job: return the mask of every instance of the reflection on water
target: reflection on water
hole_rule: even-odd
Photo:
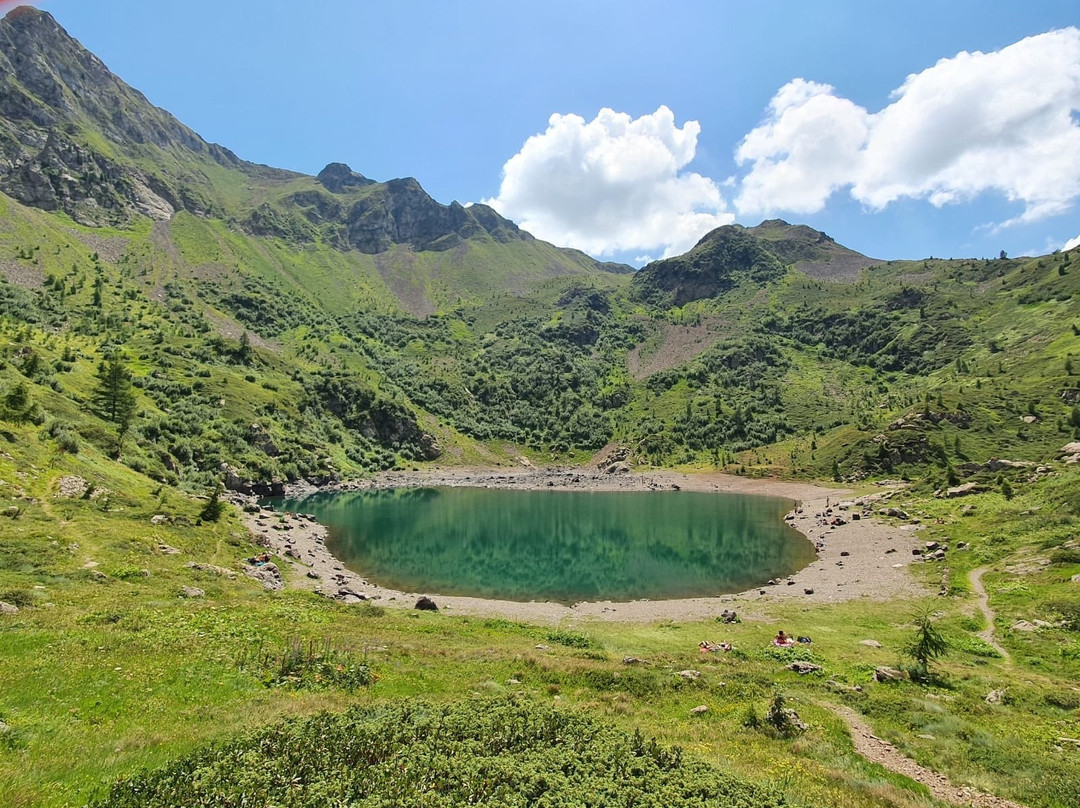
[[[782,521],[791,501],[770,497],[682,492],[558,492],[463,488],[408,489],[320,494],[300,500],[276,500],[275,507],[315,514],[330,530],[329,549],[350,568],[377,584],[400,590],[518,600],[548,600],[569,603],[585,600],[626,600],[710,596],[744,589],[774,577],[787,575],[814,560],[812,545]]]

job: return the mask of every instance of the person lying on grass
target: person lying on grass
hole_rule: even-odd
[[[795,640],[790,636],[785,634],[784,630],[780,630],[774,638],[773,641],[774,646],[781,647],[790,647],[795,644]]]

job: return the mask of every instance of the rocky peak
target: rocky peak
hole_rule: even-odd
[[[315,177],[326,189],[333,193],[345,193],[352,189],[375,184],[375,181],[355,172],[346,164],[338,162],[331,162]]]
[[[49,210],[60,209],[87,225],[123,223],[133,212],[164,220],[180,209],[203,213],[213,206],[213,188],[192,163],[211,162],[265,179],[288,179],[298,175],[240,161],[230,150],[209,143],[110,72],[106,65],[67,33],[48,13],[31,7],[17,7],[0,20],[0,188],[23,203]],[[155,168],[147,168],[149,156]],[[157,150],[163,159],[154,159]]]

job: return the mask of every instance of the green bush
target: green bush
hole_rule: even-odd
[[[481,700],[451,707],[412,702],[289,721],[224,744],[201,749],[162,768],[122,780],[90,804],[115,808],[159,808],[182,805],[273,805],[282,808],[314,808],[329,805],[442,808],[464,805],[552,808],[584,805],[595,806],[750,808],[779,808],[784,798],[700,762],[684,760],[681,748],[664,746],[637,733],[630,735],[598,721],[549,707],[498,700]]]
[[[564,646],[578,648],[591,648],[596,647],[596,642],[586,635],[562,630],[555,630],[547,633],[545,636],[548,641]]]
[[[369,666],[356,659],[353,654],[332,647],[328,640],[318,642],[311,640],[306,643],[295,637],[280,651],[259,649],[252,658],[241,657],[237,662],[239,668],[253,671],[267,687],[285,687],[295,689],[318,689],[335,687],[349,691],[353,691],[369,685],[375,680]]]

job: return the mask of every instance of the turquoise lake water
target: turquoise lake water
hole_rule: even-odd
[[[329,530],[328,549],[346,565],[373,583],[403,591],[527,601],[573,602],[603,600],[622,601],[710,596],[739,591],[802,568],[816,557],[810,542],[782,521],[793,503],[785,498],[682,492],[558,492],[468,488],[419,488],[319,494],[299,500],[278,500],[273,504],[280,509],[314,514]]]

